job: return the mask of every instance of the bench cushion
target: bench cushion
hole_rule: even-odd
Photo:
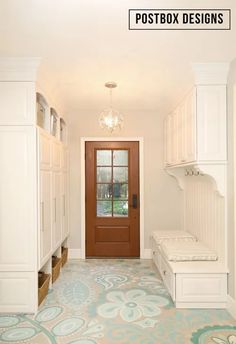
[[[167,260],[172,261],[216,261],[218,258],[217,254],[213,251],[203,244],[199,242],[189,241],[190,242],[182,241],[166,241],[161,244],[161,249],[163,253]]]
[[[165,241],[171,240],[178,241],[178,240],[185,241],[194,241],[198,240],[191,234],[185,231],[181,230],[160,230],[152,232],[152,236],[158,245]]]

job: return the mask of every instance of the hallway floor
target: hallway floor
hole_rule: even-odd
[[[225,310],[176,310],[151,260],[127,260],[123,259],[109,260],[102,259],[81,261],[72,260],[65,265],[59,278],[55,283],[43,305],[36,316],[17,315],[0,316],[0,343],[61,344],[166,344],[188,344],[192,343],[207,344],[213,343],[228,344],[236,344],[236,323]]]

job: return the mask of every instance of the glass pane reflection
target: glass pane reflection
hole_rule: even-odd
[[[116,183],[114,184],[113,185],[113,198],[116,199],[128,199],[128,184],[120,184]]]
[[[128,166],[128,150],[114,150],[113,153],[113,165],[116,166]]]
[[[116,217],[127,217],[128,215],[128,201],[114,201],[113,204],[113,216]]]
[[[111,166],[112,164],[112,151],[110,150],[97,150],[97,165],[104,166]]]
[[[112,168],[110,167],[97,167],[97,182],[100,183],[107,183],[111,182],[112,174]]]
[[[114,167],[113,170],[113,182],[116,183],[126,182],[127,184],[128,180],[128,167]]]
[[[111,217],[112,215],[112,201],[97,201],[97,216],[100,217]]]

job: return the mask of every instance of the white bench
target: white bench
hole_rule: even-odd
[[[163,279],[163,281],[171,296],[175,304],[176,308],[226,308],[227,296],[227,274],[228,272],[225,266],[220,260],[214,261],[169,261],[166,257],[162,249],[162,244],[169,240],[178,242],[183,240],[186,241],[196,240],[195,238],[191,239],[186,237],[183,232],[179,237],[174,235],[173,231],[169,231],[169,239],[166,230],[165,238],[161,238],[157,231],[152,236],[152,252],[153,260],[159,271]]]

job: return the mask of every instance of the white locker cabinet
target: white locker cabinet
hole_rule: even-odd
[[[38,308],[38,272],[42,270],[51,274],[51,256],[57,252],[60,256],[60,246],[65,245],[69,231],[65,225],[64,234],[62,240],[62,223],[61,174],[68,175],[68,167],[65,156],[62,169],[61,163],[61,151],[67,152],[67,148],[64,143],[55,138],[43,129],[37,127],[36,100],[35,84],[37,67],[39,63],[39,59],[13,58],[8,59],[0,58],[0,106],[1,110],[0,121],[0,231],[0,313],[35,313]],[[66,214],[68,214],[68,189],[63,185],[63,192],[65,200]],[[53,196],[57,200],[53,205]],[[56,230],[53,232],[53,224]],[[54,213],[56,214],[54,223]]]
[[[41,170],[40,173],[40,230],[40,267],[44,265],[44,264],[49,258],[51,254],[52,246],[52,236],[51,205],[51,181],[52,177],[51,175],[51,171],[45,170]]]
[[[38,257],[34,255],[37,250],[37,211],[36,188],[37,183],[36,172],[36,153],[35,149],[36,133],[36,129],[29,126],[0,126],[0,217],[0,271],[33,271]]]
[[[62,238],[63,238],[67,237],[69,228],[68,223],[68,174],[67,172],[63,172],[62,174],[61,172],[61,193],[62,209],[61,213],[62,217]]]
[[[39,161],[40,165],[39,168],[42,169],[50,170],[51,168],[52,163],[51,162],[51,144],[50,135],[43,130],[42,130],[38,128],[38,141],[39,157]]]
[[[52,168],[55,170],[60,170],[61,166],[61,145],[56,139],[52,139]]]
[[[62,237],[62,208],[61,189],[60,191],[61,185],[61,173],[59,172],[53,172],[52,175],[52,183],[53,185],[52,190],[53,190],[52,197],[52,213],[53,233],[53,246],[56,248],[60,245]]]

